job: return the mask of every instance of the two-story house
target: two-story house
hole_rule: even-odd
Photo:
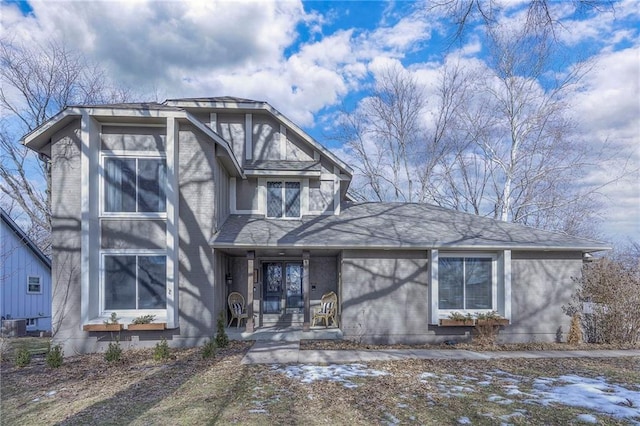
[[[226,296],[233,290],[243,294],[249,306],[248,332],[280,321],[309,329],[312,311],[326,291],[338,293],[340,327],[345,337],[384,342],[437,342],[460,334],[460,330],[438,324],[452,312],[471,313],[497,311],[511,322],[500,335],[506,341],[554,340],[559,327],[568,327],[560,306],[568,301],[586,253],[608,249],[604,244],[425,205],[396,203],[353,203],[346,195],[352,176],[351,168],[269,104],[245,99],[223,97],[167,100],[163,103],[70,106],[24,138],[25,145],[51,159],[53,234],[53,325],[56,341],[64,344],[66,353],[102,350],[113,334],[93,330],[115,312],[125,326],[119,335],[134,345],[154,345],[163,335],[174,346],[199,345],[214,334],[217,315],[226,311]],[[149,331],[126,330],[131,319],[144,314],[153,314],[165,330]]]

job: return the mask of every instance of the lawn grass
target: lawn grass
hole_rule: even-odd
[[[172,425],[219,424],[267,425],[278,424],[341,424],[358,425],[381,424],[412,424],[441,425],[456,424],[465,417],[473,425],[518,424],[575,424],[578,416],[585,413],[596,416],[600,425],[622,425],[630,422],[585,409],[561,405],[547,406],[526,402],[526,396],[509,396],[504,392],[510,374],[520,377],[520,391],[527,392],[535,378],[574,374],[586,377],[606,377],[612,382],[640,391],[640,358],[582,359],[518,359],[483,361],[423,360],[376,362],[366,366],[388,373],[378,377],[357,377],[352,380],[358,387],[348,388],[339,383],[324,381],[302,382],[283,373],[282,369],[267,365],[243,365],[239,363],[251,343],[233,341],[228,349],[221,349],[215,359],[202,359],[199,348],[172,351],[172,359],[164,363],[153,361],[152,350],[129,350],[124,352],[124,361],[113,365],[105,362],[102,353],[67,358],[61,368],[52,371],[39,359],[21,370],[8,363],[2,364],[1,407],[3,425],[93,424]],[[489,386],[476,385],[486,374],[495,377]],[[425,372],[433,378],[420,379]],[[474,391],[463,390],[473,386]]]

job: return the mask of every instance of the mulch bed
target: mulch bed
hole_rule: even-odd
[[[473,343],[466,343],[418,344],[414,345],[400,344],[392,344],[388,345],[378,344],[368,344],[350,340],[300,340],[300,350],[375,350],[398,349],[461,349],[475,351],[537,351],[590,350],[609,350],[640,349],[640,345],[618,344],[593,344],[585,343],[577,345],[570,345],[566,343],[545,343],[499,344],[490,345]]]

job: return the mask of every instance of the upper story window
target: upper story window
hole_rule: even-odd
[[[27,281],[27,294],[41,294],[42,292],[42,288],[41,277],[39,276],[28,276]]]
[[[166,212],[166,158],[161,158],[104,157],[105,178],[104,185],[104,211],[109,213],[126,212],[136,212],[140,213],[155,212]]]
[[[493,257],[440,257],[438,263],[438,308],[442,310],[495,310],[494,299],[497,282]]]
[[[284,181],[267,181],[267,217],[272,218],[299,218],[301,214],[300,200],[301,188],[300,182]]]

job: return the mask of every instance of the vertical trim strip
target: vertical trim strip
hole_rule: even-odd
[[[341,210],[340,199],[340,177],[339,179],[340,169],[334,165],[334,180],[333,178],[334,186],[334,215],[339,215]]]
[[[95,235],[97,229],[98,207],[98,198],[96,180],[98,176],[90,171],[98,169],[97,154],[99,135],[98,126],[87,111],[83,111],[81,121],[81,155],[80,159],[81,173],[80,179],[81,187],[80,213],[81,225],[81,247],[80,266],[81,288],[80,326],[89,321],[92,314],[98,316],[99,307],[92,311],[91,301],[97,299],[97,294],[92,295],[90,283],[99,278],[99,264],[95,261],[99,259],[99,247],[95,246],[97,239]],[[99,292],[99,288],[94,288],[93,292]]]
[[[217,113],[212,112],[211,114],[210,112],[210,121],[209,126],[213,131],[217,133]]]
[[[179,325],[179,293],[178,289],[179,277],[178,278],[179,269],[178,265],[179,259],[179,196],[178,168],[179,162],[179,150],[178,146],[179,134],[179,127],[175,117],[167,117],[167,124],[166,146],[167,166],[167,204],[166,208],[167,212],[166,234],[167,254],[167,328],[177,328]]]
[[[231,176],[230,181],[229,191],[230,205],[230,210],[231,214],[237,214],[237,189],[236,184],[237,186],[236,178]]]
[[[438,264],[439,254],[438,250],[434,249],[429,252],[429,281],[431,301],[430,305],[431,307],[431,324],[439,324],[438,311],[438,302],[439,298],[438,289]]]
[[[512,278],[511,265],[511,250],[504,250],[502,257],[503,262],[504,280],[504,317],[511,321],[511,282]]]
[[[245,117],[245,160],[252,160],[253,146],[253,133],[252,118],[252,114],[246,114]]]
[[[304,250],[302,255],[303,261],[303,267],[302,287],[304,304],[303,325],[303,331],[309,331],[310,329],[311,316],[310,311],[310,269],[310,251]]]

